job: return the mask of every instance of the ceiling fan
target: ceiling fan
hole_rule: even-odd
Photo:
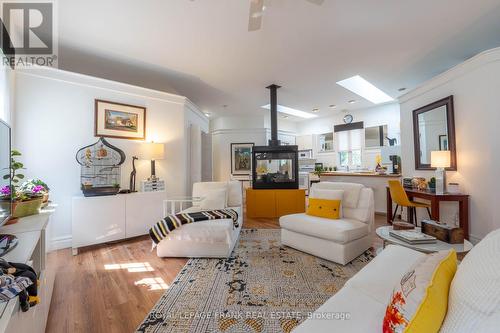
[[[250,7],[249,16],[248,31],[255,31],[261,29],[262,25],[262,17],[265,9],[264,0],[250,0]],[[304,0],[317,5],[321,5],[325,0]]]

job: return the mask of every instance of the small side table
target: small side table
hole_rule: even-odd
[[[434,243],[426,244],[410,244],[391,236],[389,233],[393,227],[391,226],[383,226],[376,229],[376,233],[383,241],[383,245],[384,249],[387,244],[394,244],[406,247],[420,252],[427,253],[431,253],[444,250],[448,250],[453,248],[459,254],[464,254],[468,252],[473,248],[473,244],[468,241],[469,240],[464,240],[464,244],[451,244],[438,240]],[[420,231],[420,228],[416,228],[416,230]]]

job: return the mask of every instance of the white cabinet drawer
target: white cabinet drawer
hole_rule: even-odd
[[[147,234],[149,229],[163,218],[163,202],[166,198],[166,192],[142,192],[138,193],[128,194],[126,198],[126,237],[128,238],[137,236]]]
[[[73,248],[95,244],[122,239],[125,238],[125,195],[116,195],[114,196],[88,197],[77,197],[73,198],[72,213],[72,243]]]

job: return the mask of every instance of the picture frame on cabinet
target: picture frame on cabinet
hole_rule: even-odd
[[[231,143],[230,153],[231,155],[231,175],[250,175],[252,172],[252,154],[254,143]]]

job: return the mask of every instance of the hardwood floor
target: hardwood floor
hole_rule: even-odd
[[[49,267],[56,269],[56,278],[46,332],[133,332],[172,282],[185,264],[187,259],[158,258],[151,250],[151,241],[147,236],[125,241],[82,249],[78,256],[72,256],[70,248],[49,253]],[[248,219],[245,216],[243,228],[278,228],[277,219]],[[376,226],[385,225],[385,216],[376,215]],[[373,234],[373,246],[377,248],[382,246],[381,240]]]

